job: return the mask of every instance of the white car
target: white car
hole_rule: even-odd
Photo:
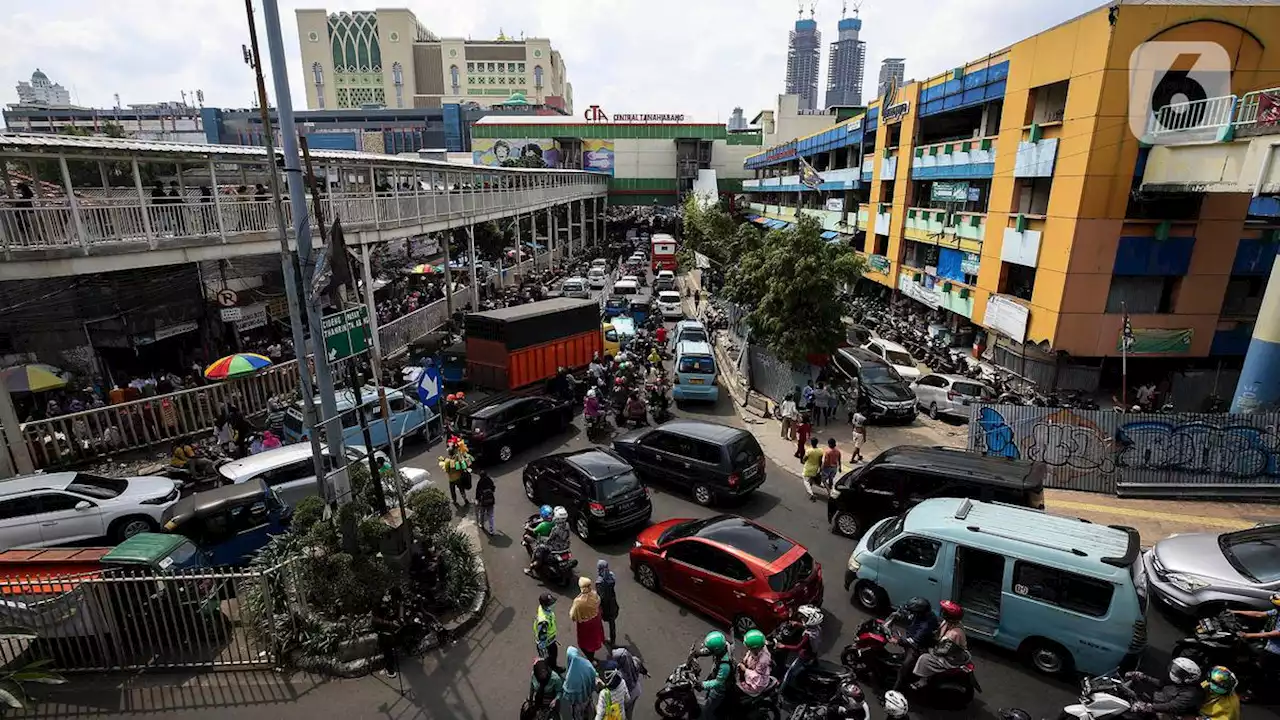
[[[670,270],[660,270],[655,278],[655,288],[659,290],[674,290],[676,286],[676,277],[674,272]]]
[[[572,277],[565,280],[560,287],[563,297],[587,299],[591,297],[587,279],[579,277]]]
[[[658,293],[657,301],[658,307],[664,320],[671,319],[679,320],[684,318],[681,295],[676,291],[667,290]]]
[[[310,443],[294,443],[226,463],[217,469],[228,482],[237,484],[261,477],[286,506],[294,507],[305,497],[318,494]],[[406,479],[405,494],[432,485],[428,471],[418,468],[406,467],[402,465],[399,469]],[[358,446],[343,446],[348,462],[367,462],[365,448]],[[395,486],[384,482],[384,487],[389,503],[395,499]],[[379,465],[384,464],[385,456],[379,451],[375,453]]]
[[[591,289],[603,289],[607,283],[607,275],[604,269],[600,267],[592,267],[588,273],[588,282]]]
[[[863,348],[882,359],[894,368],[902,378],[908,382],[913,382],[921,377],[921,372],[916,361],[904,347],[896,343],[880,338],[875,338],[866,343]]]
[[[638,287],[640,284],[640,276],[632,274],[627,274],[629,275],[624,275],[621,279],[622,282],[630,282],[636,284]]]
[[[0,549],[42,547],[106,538],[116,543],[141,532],[156,531],[161,527],[163,512],[179,499],[179,483],[163,476],[106,477],[80,472],[59,472],[24,476],[0,483]]]
[[[961,375],[928,373],[922,376],[910,386],[916,394],[918,406],[929,413],[930,417],[936,419],[941,415],[968,418],[971,413],[971,402],[990,402],[997,396],[993,389],[978,381]]]
[[[597,258],[591,261],[591,268],[599,268],[603,270],[607,269],[609,264],[607,260],[603,258]]]

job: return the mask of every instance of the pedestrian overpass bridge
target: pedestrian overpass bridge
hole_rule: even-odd
[[[279,152],[271,159],[263,147],[176,143],[75,136],[0,133],[0,281],[82,275],[279,252],[278,212],[266,190],[270,174],[283,165]],[[597,173],[554,169],[497,168],[347,151],[318,150],[309,153],[325,222],[341,218],[347,245],[375,244],[484,222],[547,212],[549,237],[540,240],[554,248],[558,233],[551,209],[566,206],[570,241],[603,237],[608,178]],[[286,198],[283,208],[291,243],[295,213]],[[314,197],[307,213],[315,226]]]
[[[1157,192],[1245,193],[1255,197],[1280,193],[1280,88],[1249,92],[1242,96],[1231,95],[1166,106],[1151,116],[1143,141],[1152,145],[1143,172],[1142,190]]]

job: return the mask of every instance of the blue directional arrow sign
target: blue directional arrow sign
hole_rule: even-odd
[[[438,369],[433,366],[424,369],[418,380],[417,389],[418,396],[423,405],[433,408],[438,404],[441,392],[441,381]]]

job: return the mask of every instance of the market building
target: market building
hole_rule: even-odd
[[[1121,3],[1096,10],[929,79],[887,84],[862,114],[760,149],[744,162],[754,176],[743,184],[756,221],[778,227],[794,221],[798,211],[817,217],[829,233],[848,233],[869,264],[865,279],[924,304],[949,331],[971,335],[978,350],[991,345],[993,361],[1053,387],[1116,386],[1127,323],[1129,373],[1198,367],[1231,373],[1245,352],[1280,238],[1275,199],[1242,192],[1149,192],[1141,181],[1151,148],[1139,134],[1160,94],[1130,96],[1131,55],[1156,43],[1191,41],[1219,45],[1230,64],[1229,89],[1207,94],[1252,97],[1280,82],[1280,7]],[[822,175],[817,190],[799,183],[802,160]],[[1225,377],[1215,392],[1228,394],[1235,380]]]

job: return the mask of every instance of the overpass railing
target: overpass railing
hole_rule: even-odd
[[[1172,103],[1156,110],[1148,118],[1146,134],[1152,138],[1182,134],[1188,135],[1188,141],[1229,140],[1233,132],[1265,124],[1275,126],[1280,132],[1280,125],[1275,117],[1260,117],[1260,111],[1264,104],[1264,97],[1280,99],[1280,87],[1249,92],[1241,96],[1231,95],[1208,98],[1180,103]],[[1277,107],[1274,101],[1270,107]],[[1212,131],[1220,131],[1216,136]]]

